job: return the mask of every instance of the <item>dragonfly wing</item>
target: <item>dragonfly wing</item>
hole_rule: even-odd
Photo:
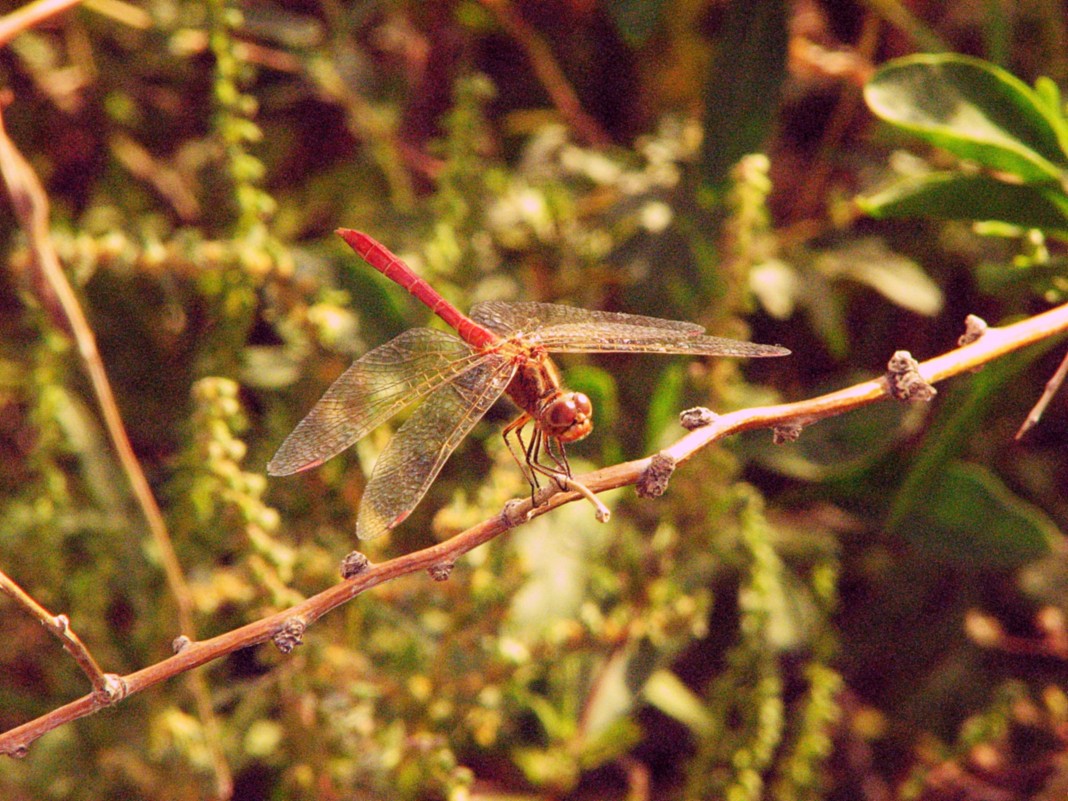
[[[470,316],[478,323],[501,335],[523,334],[560,325],[609,324],[635,326],[692,335],[703,334],[705,329],[698,324],[638,315],[592,310],[556,304],[530,302],[514,303],[492,301],[476,304],[471,310]]]
[[[407,517],[422,498],[451,454],[475,424],[504,392],[515,372],[515,363],[503,356],[491,352],[485,361],[456,380],[438,387],[398,430],[377,461],[361,502],[357,524],[357,534],[360,539],[370,539],[396,527]]]
[[[704,335],[704,328],[692,323],[635,315],[589,310],[553,304],[486,302],[474,306],[470,315],[479,323],[504,336],[521,336],[524,343],[540,346],[551,352],[628,353],[647,353],[753,357],[786,356],[791,352],[785,348]]]
[[[410,330],[361,357],[338,378],[283,443],[268,465],[268,474],[278,476],[287,475],[319,465],[344,450],[408,405],[424,397],[442,384],[469,370],[476,368],[484,356],[453,335],[429,329],[419,328]]]
[[[636,326],[602,323],[595,325],[557,325],[524,336],[524,341],[544,347],[548,352],[621,353],[645,353],[729,356],[751,358],[790,355],[790,350],[776,345],[767,345],[705,335],[689,335]]]

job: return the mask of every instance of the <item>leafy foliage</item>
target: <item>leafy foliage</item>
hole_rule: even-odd
[[[900,49],[900,32],[929,45],[977,41],[1059,81],[1068,73],[1062,44],[1010,32],[1064,30],[1046,7],[974,19],[968,32],[900,15],[862,29],[834,4],[635,2],[250,3],[165,0],[145,6],[90,3],[13,38],[0,53],[5,127],[47,186],[51,240],[87,314],[133,447],[165,518],[189,598],[177,594],[166,554],[148,532],[64,319],[12,214],[0,216],[5,263],[0,290],[0,568],[53,613],[63,613],[106,671],[127,674],[165,659],[177,635],[205,639],[281,610],[337,582],[365,479],[391,433],[380,430],[313,472],[268,481],[262,468],[287,433],[352,359],[428,317],[405,293],[356,260],[330,233],[340,224],[369,230],[461,308],[492,299],[557,302],[700,322],[714,334],[786,344],[796,355],[775,365],[579,355],[564,364],[568,383],[596,401],[596,433],[570,451],[577,471],[639,457],[683,435],[675,416],[696,403],[724,410],[815,395],[879,373],[899,347],[923,358],[952,349],[966,312],[1000,323],[1064,298],[1068,124],[1054,79],[1026,81],[983,59],[949,53],[907,55],[870,70],[866,54]],[[1065,405],[1056,401],[1028,442],[1009,448],[1013,432],[1056,364],[1054,341],[949,385],[929,408],[880,405],[808,426],[800,440],[773,449],[765,434],[703,451],[676,471],[667,494],[655,501],[613,492],[609,527],[573,503],[469,553],[442,583],[418,576],[391,581],[313,624],[292,654],[249,648],[42,737],[22,762],[0,761],[0,797],[46,799],[248,797],[446,799],[854,798],[874,787],[932,800],[980,786],[991,797],[1055,797],[1063,779],[1065,587],[1062,532],[1068,522]],[[388,540],[361,544],[374,561],[445,539],[529,492],[497,435],[508,413],[491,412],[448,464],[419,510]],[[42,627],[5,600],[0,636],[0,730],[19,725],[88,692],[85,680]],[[933,147],[922,155],[890,154],[886,144]]]

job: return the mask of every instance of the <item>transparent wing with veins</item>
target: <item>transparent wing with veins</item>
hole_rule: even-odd
[[[504,392],[516,371],[516,362],[503,354],[489,351],[478,365],[451,382],[438,387],[398,430],[378,459],[362,499],[357,522],[357,536],[361,539],[373,538],[395,527],[405,520],[432,484],[448,458],[475,424]]]
[[[650,353],[745,357],[749,358],[789,355],[785,348],[704,335],[704,328],[696,324],[637,315],[598,311],[552,304],[486,302],[475,305],[471,312],[472,319],[504,337],[517,336],[527,345],[541,347],[550,352],[627,353]]]
[[[368,352],[347,369],[332,385],[283,443],[268,465],[268,473],[275,476],[287,475],[317,466],[344,450],[407,406],[429,395],[437,388],[470,371],[475,371],[491,354],[479,352],[453,335],[430,329],[418,328],[409,330],[387,343]]]

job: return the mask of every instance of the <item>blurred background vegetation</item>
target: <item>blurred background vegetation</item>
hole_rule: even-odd
[[[422,547],[493,515],[526,488],[498,437],[510,410],[495,408],[454,456],[410,521],[384,541],[354,542],[355,508],[387,429],[307,475],[267,481],[263,467],[283,438],[353,358],[429,317],[425,309],[361,262],[331,233],[338,225],[367,230],[462,308],[484,299],[539,300],[697,321],[716,334],[786,344],[793,357],[751,364],[648,356],[567,358],[566,381],[596,401],[596,433],[570,450],[578,471],[648,454],[681,435],[677,412],[699,403],[719,411],[818,394],[880,373],[896,348],[924,359],[953,348],[969,312],[997,325],[1064,300],[1064,117],[1056,87],[1068,80],[1068,20],[1058,2],[432,0],[228,2],[90,0],[10,40],[0,52],[7,131],[41,178],[51,202],[51,238],[89,319],[135,451],[159,502],[191,596],[194,631],[183,631],[161,554],[117,459],[81,361],[7,203],[0,227],[0,567],[54,613],[63,612],[106,670],[125,674],[166,658],[178,633],[205,639],[279,610],[338,581],[339,559],[355,545],[377,560]],[[617,490],[606,527],[581,503],[539,518],[462,559],[446,583],[416,574],[384,585],[316,623],[293,654],[251,648],[44,736],[22,761],[0,760],[3,799],[886,799],[1059,799],[1068,794],[1064,529],[1068,521],[1068,413],[1062,396],[1021,444],[1012,437],[1063,353],[1050,341],[944,385],[930,406],[878,405],[815,425],[784,447],[757,431],[696,455],[657,501]],[[29,720],[89,691],[83,675],[37,621],[5,602],[0,620],[0,730]],[[939,85],[961,90],[975,107],[1037,122],[985,150],[945,119],[927,101]],[[938,73],[877,72],[872,72],[894,57],[941,51],[974,55]]]

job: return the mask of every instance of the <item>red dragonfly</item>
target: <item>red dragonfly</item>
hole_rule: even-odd
[[[423,302],[460,336],[428,328],[411,329],[360,357],[333,384],[287,438],[268,465],[269,475],[282,476],[316,467],[347,448],[409,405],[424,401],[401,426],[378,459],[362,499],[357,522],[357,536],[368,540],[396,527],[410,515],[458,444],[501,395],[507,393],[522,413],[503,430],[505,442],[534,489],[540,475],[571,478],[564,445],[584,438],[592,431],[592,406],[588,396],[562,388],[559,371],[548,355],[553,352],[646,353],[758,357],[789,355],[788,349],[703,335],[703,327],[691,323],[541,303],[480,302],[468,317],[454,307],[389,250],[368,235],[347,228],[336,231],[369,264]],[[523,438],[523,428],[534,425],[528,442]]]

